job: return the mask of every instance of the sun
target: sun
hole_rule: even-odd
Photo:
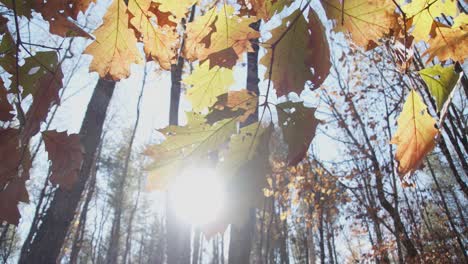
[[[219,216],[223,206],[225,198],[225,191],[219,176],[215,174],[214,170],[209,168],[191,168],[185,170],[179,175],[169,187],[169,203],[175,211],[177,217],[181,220],[188,223],[199,226],[209,224],[215,221]]]

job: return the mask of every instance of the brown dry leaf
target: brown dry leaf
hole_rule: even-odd
[[[398,173],[403,176],[409,173],[413,173],[420,165],[425,157],[436,145],[435,138],[439,132],[435,127],[436,123],[435,119],[427,113],[427,107],[422,100],[422,99],[413,89],[405,101],[402,112],[398,118],[398,128],[396,133],[390,143],[398,145],[395,157],[398,162]]]
[[[378,1],[374,0],[348,0],[344,1],[336,0],[322,0],[323,6],[329,19],[335,20],[336,24],[334,28],[335,31],[344,32],[348,32],[354,43],[366,49],[371,41],[375,43],[394,27],[396,14],[395,13],[395,6],[392,0],[382,0]]]
[[[81,12],[85,13],[91,3],[96,3],[96,0],[66,0],[67,3],[70,8],[69,8],[68,12],[71,17],[76,20],[78,18],[78,14]]]
[[[318,16],[314,10],[310,8],[308,18],[309,22],[308,25],[311,32],[308,42],[308,47],[305,64],[313,68],[313,76],[311,80],[315,88],[319,88],[329,74],[331,66],[330,57],[330,50],[326,35],[326,31]]]
[[[300,95],[307,81],[312,81],[315,89],[319,87],[325,79],[330,67],[328,43],[324,33],[323,28],[317,28],[314,14],[309,15],[311,20],[308,24],[301,11],[298,9],[290,15],[282,20],[282,25],[272,30],[272,38],[267,41],[267,53],[261,58],[260,63],[267,67],[265,74],[265,78],[270,78],[273,83],[278,97],[294,92]],[[310,69],[314,67],[314,74]]]
[[[238,121],[242,123],[246,121],[249,116],[256,113],[258,97],[254,93],[244,89],[239,91],[231,91],[227,93],[221,95],[217,97],[217,101],[212,107],[211,111],[206,117],[207,123],[212,124],[216,122],[227,118],[231,118],[238,117]]]
[[[286,102],[277,105],[278,119],[278,123],[282,130],[284,139],[288,146],[288,166],[296,166],[304,158],[315,135],[317,126],[321,122],[315,116],[316,108],[305,108],[302,102],[294,103],[290,102]]]
[[[44,141],[46,151],[48,152],[48,156],[52,163],[51,168],[52,173],[50,180],[52,184],[57,185],[66,190],[71,190],[73,186],[78,179],[78,176],[83,158],[83,152],[81,146],[79,134],[72,134],[68,135],[67,132],[58,132],[55,130],[51,131],[45,131],[41,133]]]
[[[246,13],[249,15],[258,17],[262,19],[267,22],[276,14],[279,13],[293,2],[292,0],[238,0],[238,2],[241,6],[241,13]]]
[[[217,65],[221,67],[231,68],[234,66],[241,54],[247,51],[252,51],[250,40],[260,37],[259,32],[248,26],[259,19],[254,17],[247,18],[234,15],[234,7],[225,5],[219,11],[216,7],[207,12],[206,14],[198,18],[193,22],[187,24],[187,33],[186,46],[184,50],[185,57],[190,60],[210,60],[210,67]]]
[[[436,36],[428,41],[429,47],[424,53],[423,55],[429,55],[427,62],[431,61],[437,56],[440,61],[445,61],[451,59],[455,61],[462,62],[467,58],[468,54],[468,14],[460,14],[454,21],[454,25],[450,28],[439,27],[436,31]]]
[[[80,8],[87,8],[86,3],[81,3],[86,5],[78,7],[74,6],[79,10],[73,10],[74,5],[74,1],[52,0],[45,1],[39,0],[35,0],[34,4],[34,8],[37,12],[41,13],[44,19],[49,22],[50,26],[50,32],[57,35],[64,37],[74,37],[78,36],[82,37],[91,38],[89,34],[73,22],[67,18],[71,15],[77,17],[77,12],[81,11]],[[90,1],[84,1],[88,3],[88,7]],[[81,4],[78,1],[77,4]]]
[[[103,23],[94,33],[96,40],[86,48],[84,52],[93,56],[93,59],[90,66],[90,71],[97,71],[101,78],[117,81],[121,79],[126,78],[130,75],[130,64],[133,63],[139,64],[143,61],[136,46],[137,42],[133,29],[130,28],[129,21],[129,16],[127,12],[127,8],[123,0],[114,0],[108,9]]]
[[[6,184],[6,188],[0,191],[0,222],[5,221],[11,224],[18,225],[20,216],[17,206],[19,202],[29,202],[27,191],[25,187],[25,183],[29,178],[29,171],[32,165],[28,149],[19,147],[19,132],[17,129],[9,128],[7,129],[0,129],[0,159],[2,163],[0,167],[0,187],[3,188]]]
[[[11,112],[14,110],[12,106],[9,102],[7,97],[7,93],[8,93],[4,85],[4,83],[2,79],[0,79],[0,121],[7,122],[7,121],[11,121],[14,116]]]
[[[158,61],[162,69],[170,70],[171,64],[175,63],[176,52],[178,41],[178,35],[175,28],[167,25],[159,26],[151,21],[156,16],[150,11],[152,0],[129,0],[128,9],[133,16],[130,21],[132,25],[138,32],[144,44],[144,50],[148,59]]]

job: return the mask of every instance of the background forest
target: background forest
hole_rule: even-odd
[[[0,0],[0,263],[84,263],[225,264],[398,263],[468,263],[468,186],[468,86],[466,58],[468,54],[468,3],[460,0],[77,0]]]

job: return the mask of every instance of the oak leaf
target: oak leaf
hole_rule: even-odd
[[[90,71],[97,71],[101,78],[117,81],[128,77],[130,73],[130,64],[133,63],[139,64],[143,61],[136,46],[137,42],[134,32],[129,26],[129,17],[125,3],[121,0],[114,0],[108,9],[103,23],[94,33],[96,40],[83,51],[87,54],[93,55],[93,59],[90,66]]]
[[[155,0],[153,1],[159,4],[159,5],[158,9],[162,12],[169,12],[175,17],[171,19],[171,20],[176,22],[185,17],[189,10],[188,10],[191,6],[195,5],[198,1],[199,0],[176,0],[178,1],[170,0]]]
[[[461,14],[454,19],[454,23],[451,28],[447,28],[439,27],[439,31],[436,31],[436,36],[428,40],[429,48],[422,55],[429,55],[427,62],[431,61],[437,56],[440,61],[445,61],[451,59],[455,61],[462,62],[467,58],[468,54],[468,14]]]
[[[335,25],[334,30],[340,32],[347,32],[350,36],[353,42],[362,47],[367,48],[371,44],[375,43],[393,28],[395,21],[395,6],[392,0],[382,0],[378,1],[372,0],[348,0],[344,1],[336,0],[322,0],[323,6],[329,19],[335,20]]]
[[[232,68],[243,53],[247,51],[252,51],[250,40],[258,38],[261,34],[249,26],[258,20],[258,18],[252,17],[240,17],[234,14],[234,7],[225,5],[218,11],[217,7],[213,8],[193,22],[187,24],[187,33],[186,46],[184,50],[185,57],[190,60],[198,59],[199,61],[210,60],[210,67],[217,65]],[[221,61],[220,58],[229,58]],[[212,62],[217,60],[217,64]],[[234,54],[237,56],[232,56]]]
[[[441,111],[443,106],[445,102],[448,98],[451,92],[455,86],[459,78],[459,74],[455,72],[453,65],[447,67],[443,67],[439,64],[432,67],[424,69],[419,71],[419,73],[431,92],[431,95],[436,99],[437,107],[438,111]]]
[[[58,35],[62,37],[73,37],[78,36],[82,37],[91,38],[89,34],[73,22],[68,19],[72,12],[73,3],[69,3],[69,1],[57,0],[51,0],[45,1],[39,0],[35,0],[34,5],[35,11],[39,12],[43,16],[44,20],[48,21],[50,25],[50,32],[54,34]]]
[[[51,162],[51,173],[50,180],[53,185],[59,185],[59,187],[70,191],[77,180],[83,158],[83,153],[80,141],[80,138],[78,134],[72,134],[68,135],[67,132],[58,132],[55,130],[52,131],[46,131],[42,132],[42,137],[44,141],[46,151],[48,152],[48,157]]]
[[[304,158],[315,135],[317,126],[321,122],[315,116],[316,108],[308,108],[304,106],[302,102],[294,103],[290,102],[286,102],[277,105],[278,119],[278,123],[282,130],[284,139],[288,146],[288,156],[287,158],[289,166],[295,166]]]
[[[218,96],[228,91],[229,87],[234,84],[234,74],[232,70],[216,66],[210,69],[208,63],[207,62],[197,65],[192,73],[184,78],[182,82],[193,87],[187,91],[187,98],[192,104],[193,111],[201,111],[214,104]]]
[[[167,25],[159,26],[154,22],[152,21],[155,16],[150,10],[152,4],[152,0],[129,0],[128,9],[133,16],[130,21],[131,24],[139,33],[141,39],[144,44],[144,51],[147,58],[158,62],[162,69],[170,70],[171,64],[175,63],[177,43],[178,43],[178,35],[175,28]]]
[[[424,158],[436,145],[435,138],[439,132],[435,127],[436,123],[435,119],[427,113],[427,107],[422,100],[422,99],[413,89],[405,101],[402,112],[398,118],[398,128],[390,143],[398,145],[395,157],[398,162],[398,173],[403,176],[409,173],[413,173],[419,166],[422,162]]]

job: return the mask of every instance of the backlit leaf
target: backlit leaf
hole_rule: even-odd
[[[184,78],[182,82],[193,87],[187,90],[187,97],[192,105],[193,111],[201,111],[212,105],[216,102],[217,96],[227,92],[230,86],[234,84],[234,74],[232,70],[216,66],[210,69],[208,63],[206,62],[195,67],[192,73]]]
[[[428,41],[429,47],[424,53],[423,55],[429,55],[427,62],[432,61],[436,56],[441,61],[445,61],[451,59],[455,61],[462,62],[468,57],[468,14],[460,14],[454,21],[454,25],[450,28],[439,27],[438,31],[436,31],[436,36]]]
[[[436,99],[438,111],[441,111],[444,104],[457,82],[459,77],[459,74],[455,72],[453,65],[447,67],[443,67],[439,64],[429,68],[424,69],[419,72],[421,76],[427,85],[430,91],[432,96]]]
[[[150,167],[150,185],[160,188],[164,188],[168,182],[171,170],[179,168],[182,161],[187,163],[201,159],[206,159],[210,152],[216,151],[224,144],[228,141],[231,136],[236,130],[236,119],[227,119],[216,123],[212,126],[206,123],[204,116],[196,113],[188,113],[188,123],[184,126],[169,126],[159,130],[166,138],[164,142],[150,146],[145,152],[149,156],[155,161]]]
[[[457,13],[457,1],[451,0],[439,0],[435,1],[421,0],[413,0],[409,3],[405,5],[406,0],[400,0],[400,4],[407,17],[411,19],[411,23],[414,27],[411,33],[414,37],[416,42],[422,40],[426,41],[429,37],[433,23],[436,17],[440,17],[443,15],[455,17]]]
[[[176,21],[181,19],[185,17],[186,13],[188,13],[190,7],[198,2],[198,0],[176,0],[178,1],[170,0],[154,0],[154,2],[159,3],[159,10],[163,12],[169,12],[173,14],[174,18],[171,20]]]
[[[234,8],[229,5],[224,5],[222,9],[213,8],[204,15],[198,18],[193,22],[187,24],[187,40],[184,54],[187,59],[192,60],[198,59],[202,61],[207,59],[210,60],[210,69],[216,65],[223,67],[230,68],[234,66],[240,55],[247,51],[252,51],[250,40],[260,37],[259,32],[251,28],[249,25],[257,21],[259,18],[251,17],[247,18],[234,15]]]
[[[144,45],[144,50],[148,59],[158,61],[162,69],[170,70],[171,64],[175,63],[176,51],[178,40],[178,35],[175,28],[167,25],[159,26],[151,20],[156,16],[150,11],[152,0],[130,0],[128,6],[129,12],[133,14],[130,22],[134,28],[138,31]]]
[[[402,112],[398,118],[398,128],[390,143],[398,145],[395,157],[398,162],[398,173],[403,176],[409,173],[413,173],[419,166],[422,162],[424,158],[436,145],[435,138],[439,132],[435,127],[436,123],[435,119],[427,113],[427,107],[422,100],[422,99],[413,89],[405,101]]]
[[[94,33],[96,40],[85,49],[85,53],[93,55],[93,59],[90,66],[90,71],[97,71],[101,78],[111,79],[116,81],[129,76],[130,72],[130,63],[140,64],[142,60],[136,45],[137,41],[133,30],[129,28],[129,16],[127,12],[127,8],[123,0],[114,0],[108,9],[103,23]]]
[[[329,19],[335,20],[335,25],[334,30],[340,32],[347,32],[350,36],[353,42],[362,47],[367,48],[371,42],[376,42],[387,33],[388,33],[395,23],[395,16],[394,12],[396,8],[392,0],[381,0],[377,1],[373,0],[348,0],[344,1],[336,0],[322,0],[323,6]]]

